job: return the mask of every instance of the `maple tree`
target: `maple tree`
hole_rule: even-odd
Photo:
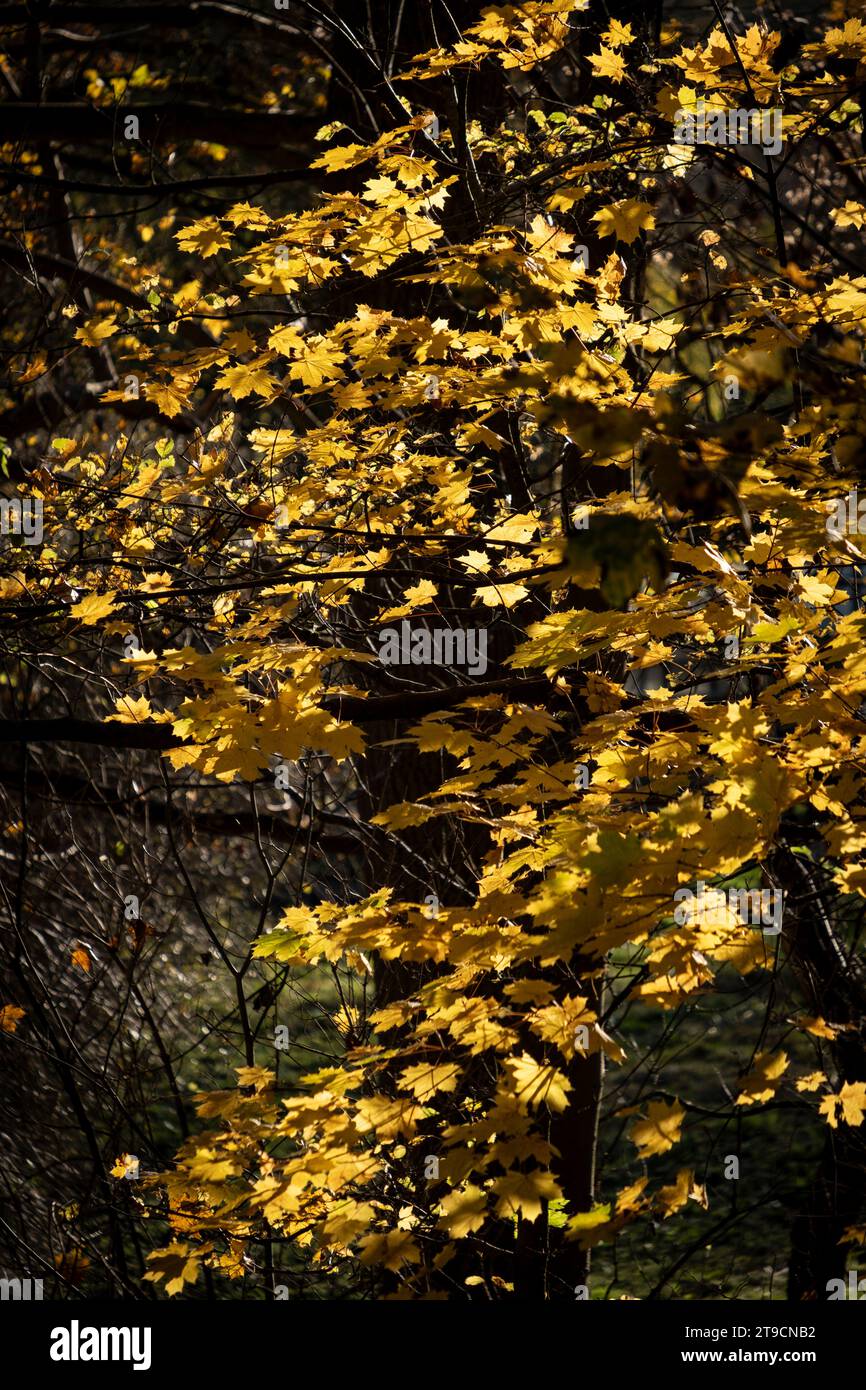
[[[22,309],[3,346],[11,383],[0,421],[9,494],[39,501],[42,543],[4,537],[0,583],[6,663],[3,1047],[20,1049],[25,1086],[48,1055],[109,1215],[103,1230],[77,1201],[54,1261],[65,1284],[100,1258],[127,1295],[280,1287],[414,1299],[718,1294],[706,1249],[735,1250],[742,1227],[780,1201],[771,1232],[793,1299],[820,1297],[863,1241],[865,1072],[863,948],[866,654],[855,494],[864,470],[862,88],[866,51],[863,5],[838,3],[808,24],[731,26],[716,5],[694,26],[647,5],[619,15],[559,0],[417,8],[401,28],[383,15],[366,32],[348,5],[279,13],[202,3],[187,15],[278,34],[290,56],[273,60],[259,102],[225,106],[153,100],[179,76],[126,46],[97,45],[81,105],[31,96],[33,125],[2,152],[10,195],[2,251]],[[679,113],[781,112],[784,151],[675,139]],[[69,173],[61,140],[113,139],[137,115],[119,182]],[[227,147],[305,141],[294,169],[218,172]],[[429,659],[442,632],[474,634],[478,666]],[[191,1064],[197,1040],[174,1019],[203,997],[212,1054]],[[118,1061],[90,1057],[120,1010]],[[7,61],[34,79],[27,28]],[[87,1084],[106,1087],[107,1118],[92,1117]],[[648,1241],[664,1251],[648,1280],[641,1266]],[[384,632],[406,633],[386,662]]]

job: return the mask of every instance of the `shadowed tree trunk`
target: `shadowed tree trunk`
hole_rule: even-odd
[[[843,1030],[825,1043],[842,1084],[866,1081],[866,988],[856,956],[845,953],[827,907],[829,895],[821,892],[815,877],[798,854],[785,854],[786,881],[796,885],[789,894],[784,917],[791,935],[793,962],[812,1013]],[[845,1277],[848,1247],[841,1243],[846,1229],[856,1223],[866,1203],[866,1142],[861,1128],[853,1128],[840,1119],[836,1127],[827,1129],[820,1161],[803,1209],[793,1223],[787,1297],[794,1301],[826,1300],[828,1280]],[[800,896],[810,899],[808,907],[799,903]]]

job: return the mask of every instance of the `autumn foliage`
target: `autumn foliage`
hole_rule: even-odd
[[[84,1191],[40,1178],[44,1202],[74,1203],[61,1237],[38,1237],[64,1284],[115,1279],[126,1294],[371,1296],[407,1299],[769,1296],[763,1266],[777,1269],[776,1295],[815,1299],[864,1241],[866,791],[864,565],[857,519],[866,437],[863,131],[866,13],[839,0],[819,18],[730,26],[714,5],[694,24],[647,5],[617,19],[563,0],[511,6],[457,5],[455,25],[428,5],[378,47],[349,6],[284,20],[271,6],[254,12],[294,36],[247,115],[292,111],[312,130],[300,169],[237,197],[218,182],[221,141],[169,136],[182,181],[215,179],[198,204],[99,205],[50,134],[4,146],[6,267],[22,306],[6,330],[5,494],[41,502],[42,544],[4,535],[0,563],[5,659],[2,1045],[33,1085],[56,1095],[95,1176]],[[84,108],[120,125],[178,76],[108,47],[93,54]],[[784,147],[678,141],[677,120],[696,111],[779,111]],[[380,658],[385,631],[476,634],[479,666]],[[67,276],[52,232],[64,201],[85,279]],[[66,403],[49,420],[26,405],[49,381]],[[127,181],[171,183],[133,148]]]

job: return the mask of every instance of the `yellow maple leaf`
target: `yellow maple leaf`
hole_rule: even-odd
[[[825,39],[826,49],[836,52],[845,57],[853,57],[866,50],[866,26],[858,17],[847,20],[842,28],[836,28],[828,30]]]
[[[292,352],[303,352],[305,345],[304,338],[298,329],[290,324],[272,331],[268,338],[269,347],[287,356]]]
[[[408,1090],[418,1099],[424,1100],[439,1092],[450,1092],[455,1090],[462,1068],[457,1063],[448,1063],[437,1065],[423,1063],[407,1068],[399,1077],[401,1088]]]
[[[259,230],[267,228],[271,222],[271,218],[260,208],[246,201],[234,205],[226,212],[225,217],[235,227],[240,226],[249,227]]]
[[[47,357],[44,352],[40,351],[35,353],[32,360],[21,372],[17,377],[17,381],[19,385],[26,384],[44,374],[47,364]]]
[[[423,579],[406,590],[403,603],[388,609],[379,615],[379,622],[389,621],[405,615],[421,606],[429,603],[438,593],[437,585],[429,580]]]
[[[503,581],[480,589],[476,591],[476,597],[485,605],[491,607],[510,607],[527,596],[529,591],[523,584]]]
[[[604,78],[614,82],[621,82],[626,74],[626,64],[622,55],[602,45],[598,54],[589,55],[589,61],[593,67],[597,77]]]
[[[644,1205],[643,1193],[648,1184],[648,1177],[642,1177],[619,1193],[616,1200],[616,1209],[618,1214],[622,1212],[637,1211]]]
[[[346,1247],[360,1234],[369,1228],[376,1215],[376,1209],[369,1203],[351,1199],[340,1203],[330,1213],[322,1228],[327,1243]]]
[[[378,176],[366,181],[364,186],[365,190],[361,197],[366,201],[387,205],[391,203],[398,203],[405,200],[405,193],[400,189],[395,181],[386,176]]]
[[[371,823],[387,826],[392,829],[397,830],[422,824],[436,813],[435,809],[419,802],[404,802],[398,803],[371,817]]]
[[[781,1079],[789,1064],[789,1057],[785,1051],[774,1054],[760,1051],[755,1057],[752,1069],[743,1082],[742,1089],[735,1103],[739,1105],[749,1105],[770,1100],[774,1095]]]
[[[648,230],[655,227],[654,213],[650,204],[634,198],[627,198],[608,205],[594,214],[592,220],[599,223],[599,236],[615,236],[619,240],[627,244],[633,242],[642,230]]]
[[[171,1295],[180,1292],[186,1283],[194,1283],[198,1276],[200,1261],[200,1254],[187,1244],[180,1242],[174,1242],[147,1255],[147,1262],[150,1267],[144,1275],[144,1279],[156,1282],[161,1279],[166,1280],[166,1291]]]
[[[361,1264],[366,1266],[378,1264],[389,1270],[397,1272],[405,1262],[418,1263],[421,1257],[419,1247],[408,1231],[392,1230],[387,1232],[370,1234],[358,1242],[362,1252],[360,1259]]]
[[[189,394],[195,384],[195,377],[177,374],[170,380],[159,380],[143,383],[142,389],[146,399],[154,402],[161,413],[170,418],[177,416],[189,403]],[[110,399],[119,393],[103,393],[103,399]]]
[[[694,1173],[688,1169],[680,1169],[677,1174],[674,1184],[661,1188],[657,1195],[657,1201],[663,1212],[663,1219],[666,1219],[684,1206],[690,1198],[705,1208],[709,1205],[704,1185],[694,1183]]]
[[[491,1182],[491,1189],[498,1197],[495,1209],[497,1215],[501,1217],[521,1216],[528,1221],[535,1221],[543,1212],[543,1203],[561,1199],[561,1191],[551,1173],[536,1169],[531,1172],[510,1171]]]
[[[261,358],[248,364],[241,364],[225,369],[215,381],[215,387],[225,389],[236,399],[242,399],[252,394],[263,396],[270,396],[276,388],[276,382],[263,367]]]
[[[137,587],[137,592],[146,594],[155,592],[171,590],[173,584],[173,577],[169,571],[152,571]]]
[[[513,1080],[518,1104],[535,1107],[544,1103],[554,1111],[564,1110],[567,1103],[567,1093],[573,1088],[565,1076],[551,1065],[541,1064],[524,1051],[520,1056],[508,1059],[506,1066]]]
[[[78,619],[85,625],[93,625],[115,610],[115,603],[116,591],[109,591],[101,595],[92,594],[81,600],[70,609],[71,616]]]
[[[81,327],[76,330],[74,337],[87,346],[96,348],[105,340],[118,331],[115,314],[101,319],[97,318],[90,319]]]
[[[630,23],[624,24],[618,20],[613,19],[607,31],[601,35],[602,42],[612,48],[627,46],[634,42],[634,34]]]
[[[589,186],[585,184],[567,183],[559,187],[551,196],[548,201],[548,208],[552,211],[570,211],[575,203],[582,200],[590,191]]]
[[[583,1246],[590,1246],[597,1243],[599,1238],[604,1238],[604,1229],[611,1220],[611,1203],[596,1204],[588,1211],[577,1213],[568,1220],[567,1227],[567,1239],[578,1239]]]
[[[862,1082],[850,1083],[845,1082],[838,1094],[825,1096],[822,1101],[818,1111],[825,1116],[831,1128],[837,1128],[840,1117],[847,1125],[854,1127],[860,1126],[866,1113],[866,1083]]]
[[[106,722],[138,723],[150,721],[153,713],[149,702],[145,697],[135,698],[128,696],[120,696],[116,702],[116,713],[107,717]]]
[[[298,380],[305,386],[311,389],[316,389],[324,383],[338,380],[343,374],[342,364],[345,355],[331,344],[324,341],[317,343],[309,339],[304,345],[304,355],[291,363],[290,375],[293,380]]]
[[[866,225],[866,207],[854,201],[848,200],[841,206],[831,210],[831,218],[842,228],[852,226],[861,231]]]
[[[218,221],[212,217],[205,217],[176,233],[175,237],[181,249],[196,252],[204,258],[215,256],[219,251],[231,245],[231,235],[221,227]]]
[[[662,1100],[649,1103],[646,1118],[635,1122],[630,1131],[630,1138],[638,1148],[641,1158],[645,1158],[666,1152],[680,1139],[682,1125],[686,1112],[677,1100],[669,1104]]]
[[[445,1197],[437,1208],[440,1226],[453,1238],[458,1239],[470,1234],[484,1223],[487,1212],[487,1197],[484,1191],[476,1186],[470,1184]]]
[[[806,1092],[816,1090],[827,1081],[826,1073],[820,1071],[816,1071],[797,1079],[796,1084],[796,1089],[801,1092]]]
[[[337,147],[326,152],[316,160],[311,163],[310,168],[323,168],[330,172],[353,167],[372,158],[373,152],[369,146],[354,143]]]
[[[839,1025],[827,1023],[821,1016],[813,1017],[803,1015],[791,1020],[797,1027],[815,1036],[831,1040],[835,1039],[840,1032],[847,1030],[851,1025]]]
[[[463,566],[472,573],[486,573],[490,569],[492,561],[490,556],[484,550],[471,550],[464,555],[458,557],[456,562]]]

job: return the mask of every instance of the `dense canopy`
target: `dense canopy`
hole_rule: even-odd
[[[7,1265],[37,1258],[59,1297],[80,1288],[129,1296],[491,1299],[823,1297],[865,1241],[866,679],[861,502],[866,439],[863,101],[866,17],[861,0],[834,0],[826,12],[536,0],[514,5],[239,5],[0,6],[5,381],[2,390],[2,1026]]]

